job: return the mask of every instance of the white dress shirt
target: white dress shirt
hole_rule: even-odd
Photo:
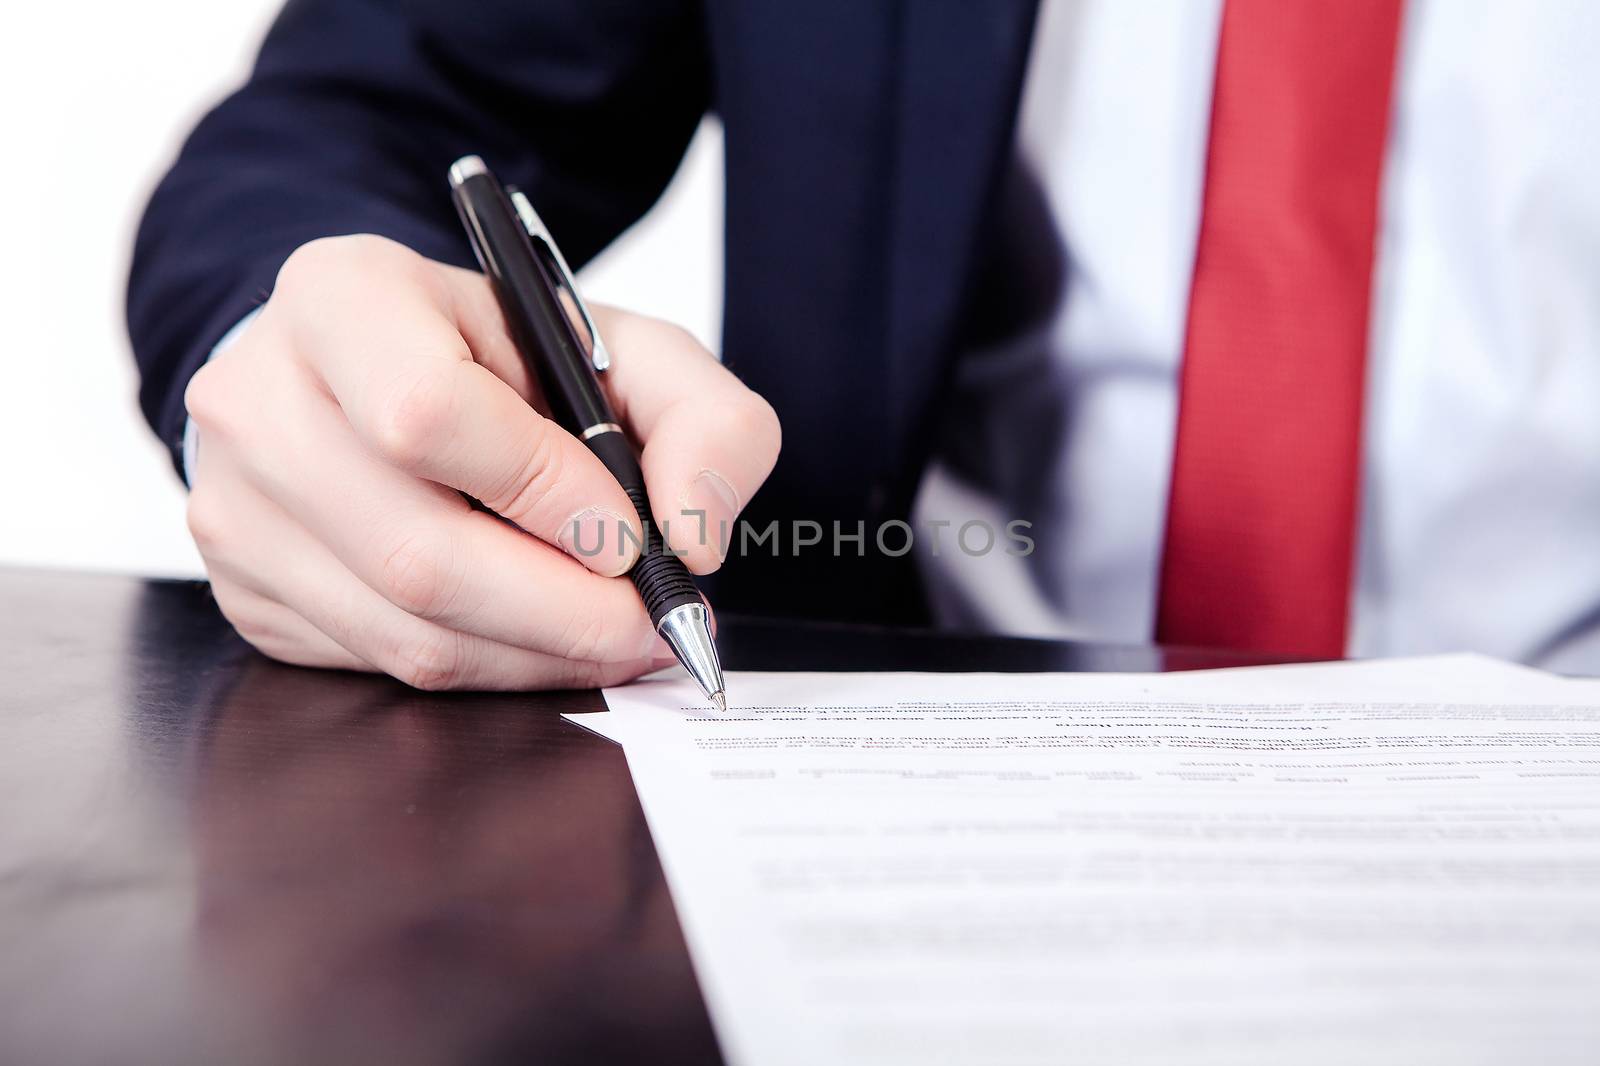
[[[1600,62],[1600,4],[1589,0],[1406,0],[1382,190],[1368,361],[1361,519],[1348,651],[1359,656],[1470,649],[1572,671],[1600,672]],[[1040,182],[1065,255],[1058,309],[1039,328],[963,358],[952,403],[962,422],[947,446],[986,445],[951,462],[935,467],[923,489],[918,520],[1028,519],[1038,549],[1030,556],[930,554],[918,540],[942,620],[966,628],[1144,642],[1152,635],[1177,405],[1177,382],[1199,218],[1220,0],[1043,0],[1020,116],[1018,150]]]

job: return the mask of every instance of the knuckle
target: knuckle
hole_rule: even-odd
[[[199,487],[190,493],[185,513],[186,524],[192,539],[203,557],[212,558],[218,555],[227,537],[227,518],[226,509],[219,505],[212,494]]]
[[[597,602],[573,606],[557,639],[554,651],[560,658],[572,663],[609,663],[641,657],[654,637],[641,602],[634,600],[637,607],[633,611],[602,609]]]
[[[781,444],[781,426],[777,415],[771,404],[757,393],[742,387],[738,394],[708,411],[705,416],[710,424],[707,428],[716,439],[736,442],[740,448],[769,458],[775,458]]]
[[[586,611],[578,611],[570,618],[561,635],[558,645],[558,651],[561,657],[569,662],[576,663],[601,661],[610,657],[606,653],[614,642],[614,629],[602,616]]]
[[[614,662],[579,662],[570,664],[564,683],[565,687],[578,688],[602,688],[617,685],[636,678],[649,671],[649,664],[647,660]]]
[[[241,638],[266,654],[264,646],[273,643],[275,636],[274,630],[266,624],[258,610],[254,608],[251,595],[225,582],[213,582],[212,593],[219,610]]]
[[[549,511],[548,502],[565,477],[565,459],[557,437],[546,428],[537,431],[529,448],[526,460],[516,471],[510,483],[497,495],[497,499],[483,501],[503,516],[526,527]],[[563,517],[554,516],[557,522]]]
[[[224,612],[240,637],[257,649],[269,654],[266,650],[267,646],[275,644],[275,634],[258,620],[246,614],[231,616]]]
[[[233,401],[233,391],[227,379],[229,374],[223,361],[212,361],[201,366],[191,378],[184,391],[184,403],[186,412],[196,425],[212,433],[221,432],[228,427],[235,415],[235,405]]]
[[[464,675],[465,659],[463,645],[458,635],[450,631],[441,629],[424,634],[400,649],[392,670],[393,676],[412,687],[424,691],[440,691],[458,687]]]
[[[661,333],[657,341],[660,345],[675,347],[704,354],[708,358],[714,358],[709,351],[691,331],[676,323],[659,319],[651,319],[652,326]]]
[[[642,352],[668,352],[679,358],[700,359],[716,364],[717,358],[692,331],[670,320],[612,308],[603,314],[602,332],[617,351],[624,354]]]
[[[374,442],[379,455],[392,465],[413,472],[425,466],[441,446],[447,442],[454,413],[453,364],[442,364],[437,368],[430,368],[410,375],[391,388],[387,397],[380,405],[373,429]]]
[[[269,658],[286,664],[311,666],[322,665],[311,651],[300,642],[286,638],[280,634],[273,632],[254,637],[246,634],[241,630],[241,636],[259,652]]]
[[[412,615],[431,619],[440,617],[451,608],[461,584],[455,561],[456,554],[448,536],[433,532],[413,532],[406,535],[385,555],[381,567],[381,587],[387,599]]]
[[[242,593],[236,593],[232,585],[220,580],[213,580],[211,584],[211,594],[223,616],[243,635],[250,625],[242,608]]]
[[[336,267],[341,255],[342,238],[330,237],[316,239],[299,246],[289,255],[279,269],[274,287],[274,294],[293,292],[305,284],[314,284],[325,274]]]
[[[294,291],[306,286],[324,287],[330,280],[388,267],[403,262],[415,254],[396,242],[374,234],[357,234],[319,238],[301,245],[288,256],[278,272],[275,291]]]
[[[754,392],[747,390],[743,402],[736,405],[738,429],[743,437],[755,446],[765,446],[775,455],[781,445],[781,424],[774,408],[765,398]]]
[[[184,389],[184,410],[208,439],[225,439],[238,443],[249,441],[256,445],[272,438],[266,436],[262,412],[294,397],[297,381],[272,336],[265,312],[224,350],[215,352],[190,378]]]

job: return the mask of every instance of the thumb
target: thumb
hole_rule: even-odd
[[[713,407],[689,401],[662,417],[644,448],[642,463],[654,513],[668,543],[694,574],[708,574],[719,568],[737,537],[736,519],[770,473],[779,452],[780,434],[777,419],[769,404],[746,389],[744,397],[729,399]]]
[[[669,546],[682,556],[687,567],[696,574],[712,573],[719,567],[736,535],[736,518],[770,474],[781,448],[781,427],[771,405],[737,379],[688,333],[661,321],[615,311],[596,309],[597,324],[614,356],[607,383],[620,415],[643,448],[641,462],[653,513]]]

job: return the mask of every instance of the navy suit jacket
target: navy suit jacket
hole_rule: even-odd
[[[201,121],[152,198],[137,239],[127,309],[146,416],[174,449],[183,433],[183,387],[224,331],[269,294],[279,267],[296,246],[321,236],[371,231],[439,260],[469,266],[472,260],[442,181],[452,159],[481,153],[505,180],[525,187],[576,267],[646,212],[672,175],[701,117],[710,110],[723,121],[726,162],[724,362],[779,411],[786,443],[775,473],[746,513],[757,530],[774,518],[868,532],[864,556],[815,548],[793,555],[787,526],[776,559],[768,546],[731,560],[709,590],[719,608],[886,621],[915,621],[924,611],[909,557],[890,560],[871,547],[879,523],[906,518],[930,445],[940,393],[982,275],[983,234],[1010,163],[1016,109],[1035,12],[1035,0],[291,0],[270,31],[249,82]]]

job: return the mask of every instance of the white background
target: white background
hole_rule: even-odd
[[[197,574],[201,568],[183,523],[183,488],[135,405],[136,378],[123,321],[123,290],[134,230],[145,199],[198,115],[242,80],[279,0],[98,0],[90,4],[27,5],[7,13],[0,48],[0,122],[8,149],[0,175],[0,348],[7,368],[0,394],[0,563],[164,574]],[[587,296],[680,321],[715,348],[720,315],[721,149],[717,128],[709,122],[696,140],[683,169],[657,209],[585,271],[582,280]]]

